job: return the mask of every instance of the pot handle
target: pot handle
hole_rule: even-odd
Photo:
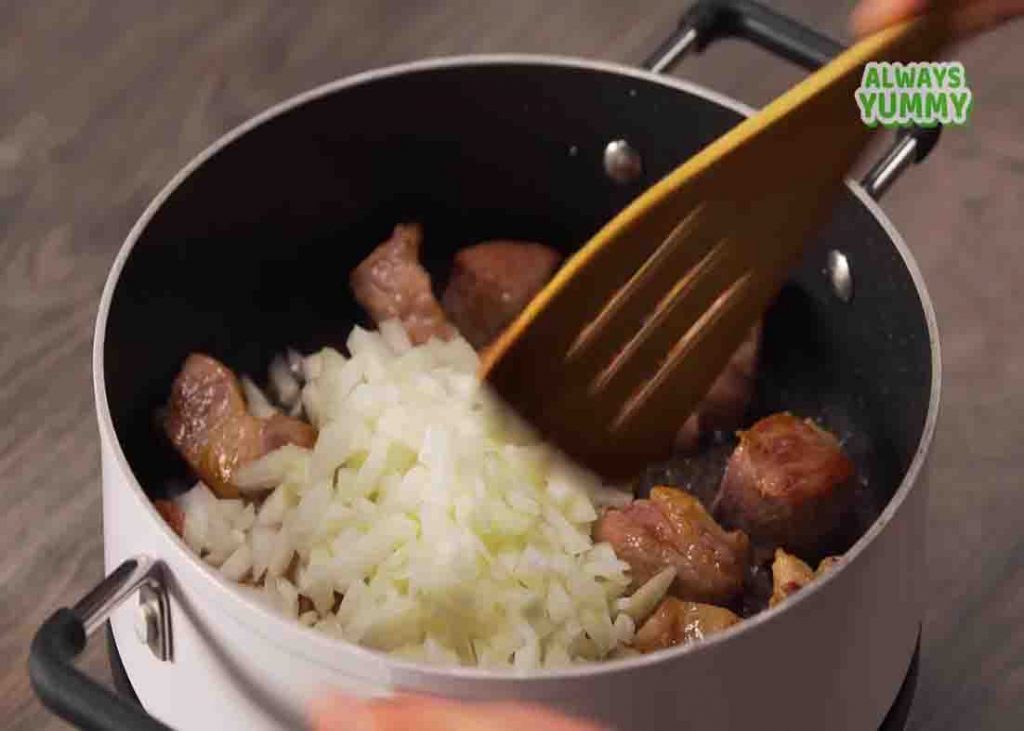
[[[809,70],[816,70],[844,50],[843,45],[753,0],[697,0],[683,15],[677,28],[642,64],[644,68],[658,73],[669,72],[690,51],[702,51],[713,41],[731,37],[744,39]],[[901,130],[888,150],[870,169],[861,182],[867,193],[877,200],[911,164],[923,161],[935,146],[941,133],[941,126],[928,127],[913,127]]]
[[[170,731],[168,727],[149,715],[142,707],[115,694],[74,667],[73,661],[85,648],[89,636],[105,623],[112,611],[137,590],[143,593],[142,608],[151,610],[146,617],[154,622],[147,634],[148,644],[161,661],[170,659],[170,628],[167,601],[158,565],[147,557],[137,557],[125,561],[73,607],[59,609],[46,620],[33,638],[29,656],[29,674],[34,691],[46,707],[62,718],[80,728],[101,731]]]

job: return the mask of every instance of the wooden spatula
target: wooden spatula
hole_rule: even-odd
[[[846,174],[873,133],[861,121],[854,97],[865,63],[876,60],[927,61],[949,40],[948,14],[935,12],[866,38],[700,152],[640,196],[594,236],[563,268],[482,358],[481,375],[541,433],[578,462],[613,480],[632,476],[646,463],[670,455],[674,435],[779,289],[800,254],[806,239],[831,211]]]

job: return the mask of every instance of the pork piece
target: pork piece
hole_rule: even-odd
[[[442,298],[442,306],[458,330],[475,349],[480,350],[493,341],[517,316],[553,275],[562,258],[554,249],[536,243],[497,240],[484,242],[461,250],[456,254],[450,279]]]
[[[774,606],[824,574],[836,565],[841,560],[837,557],[826,557],[820,562],[817,570],[813,571],[806,562],[780,548],[776,550],[772,568],[772,576],[773,590],[768,606]]]
[[[739,622],[740,618],[728,609],[707,604],[683,601],[673,597],[666,597],[660,604],[653,614],[637,631],[632,646],[642,653],[648,653],[677,645],[702,639],[710,635],[723,630]]]
[[[815,555],[837,527],[853,498],[853,464],[843,452],[835,437],[809,420],[800,419],[788,413],[778,413],[762,419],[740,435],[740,440],[730,459],[716,500],[715,514],[726,525],[743,530],[757,543],[773,547],[781,546],[798,554]]]
[[[725,532],[714,520],[695,497],[681,490],[660,486],[652,489],[650,499],[635,501],[623,509],[610,509],[603,514],[594,529],[594,540],[610,542],[618,558],[630,564],[633,589],[637,588],[665,567],[674,566],[678,572],[669,592],[682,599],[715,603],[729,603],[742,591],[745,571],[749,560],[749,540],[741,531]]]
[[[183,536],[185,517],[184,513],[180,506],[172,501],[163,499],[158,499],[153,501],[154,507],[165,521],[178,536]]]
[[[193,354],[188,357],[173,384],[163,426],[169,439],[200,479],[220,497],[236,497],[239,491],[231,482],[232,475],[238,467],[286,444],[312,448],[316,439],[316,432],[308,423],[277,413],[267,418],[258,418],[248,413],[240,384],[230,369],[211,357],[200,354]]]
[[[355,298],[376,324],[395,318],[399,319],[413,344],[421,344],[433,337],[448,340],[455,332],[433,294],[430,275],[420,264],[419,253],[423,232],[419,224],[397,224],[390,238],[376,247],[350,274],[350,283]]]
[[[693,411],[676,436],[676,448],[683,453],[691,453],[697,450],[702,436],[717,431],[732,432],[740,426],[753,394],[761,337],[761,324],[757,323],[734,353],[705,396]]]

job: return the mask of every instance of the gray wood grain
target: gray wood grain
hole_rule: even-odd
[[[147,201],[183,163],[226,130],[274,102],[331,79],[363,69],[425,56],[486,51],[521,51],[578,55],[636,63],[654,46],[679,12],[681,0],[586,1],[390,0],[159,2],[152,0],[3,0],[0,4],[0,414],[0,723],[12,729],[62,728],[32,697],[24,661],[32,632],[52,609],[79,596],[101,576],[102,558],[97,440],[90,382],[90,340],[99,293],[114,253]],[[921,729],[1020,728],[1024,723],[1024,552],[1021,445],[1024,441],[1024,341],[1018,336],[1024,311],[1013,293],[1021,280],[1020,230],[1024,224],[1024,104],[1021,92],[1024,33],[1011,26],[956,53],[965,63],[976,100],[970,127],[948,131],[933,158],[894,189],[885,205],[915,251],[935,299],[944,341],[945,380],[943,413],[934,451],[928,549],[931,601],[925,625],[921,677],[910,726]],[[758,105],[799,77],[796,71],[738,44],[728,43],[684,64],[681,74]],[[837,36],[851,4],[788,0],[775,5]],[[93,643],[83,665],[100,678],[108,675],[101,643]]]

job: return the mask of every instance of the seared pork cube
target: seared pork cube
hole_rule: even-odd
[[[746,338],[736,350],[705,396],[691,414],[678,433],[676,439],[676,448],[687,453],[697,450],[703,436],[718,431],[732,432],[740,426],[753,394],[761,337],[761,326],[759,322],[751,330]]]
[[[153,500],[154,507],[165,521],[178,536],[184,536],[184,526],[185,516],[183,511],[179,505],[171,500],[161,499]]]
[[[350,283],[355,298],[376,324],[396,318],[401,322],[413,344],[423,344],[432,337],[448,340],[454,333],[454,329],[447,320],[432,290],[431,277],[418,260],[422,238],[422,228],[417,224],[399,224],[394,229],[390,238],[381,244],[350,273]]]
[[[200,354],[193,354],[188,357],[173,384],[164,422],[165,431],[172,443],[201,480],[220,497],[236,497],[239,491],[231,482],[232,475],[238,467],[288,443],[311,449],[316,439],[316,432],[308,423],[277,413],[267,418],[257,418],[248,412],[240,383],[232,371],[213,358]]]
[[[648,653],[685,643],[697,641],[738,623],[741,619],[728,609],[707,604],[685,601],[672,597],[668,597],[663,600],[655,611],[637,631],[633,641],[633,647],[643,653]]]
[[[510,324],[550,279],[559,265],[561,257],[555,250],[537,243],[499,240],[485,242],[463,249],[456,254],[450,279],[442,298],[442,306],[453,323],[466,340],[478,350],[487,346]]]
[[[740,531],[726,532],[714,520],[695,497],[681,490],[660,486],[653,489],[649,500],[638,500],[621,509],[610,509],[602,515],[594,529],[594,540],[610,543],[619,559],[629,564],[632,583],[634,590],[667,566],[675,567],[678,572],[669,592],[682,599],[704,602],[727,603],[735,599],[742,589],[750,551],[748,538]]]
[[[836,529],[849,506],[853,495],[853,465],[834,436],[809,420],[800,419],[788,413],[778,413],[762,419],[740,435],[740,441],[729,461],[716,501],[715,512],[725,525],[745,531],[755,543],[773,547],[781,546],[791,551],[806,555],[816,554]]]
[[[773,591],[768,606],[774,606],[801,589],[834,567],[839,561],[839,557],[826,557],[820,562],[817,570],[813,572],[809,565],[799,558],[779,548],[776,552],[772,566],[772,575]]]

